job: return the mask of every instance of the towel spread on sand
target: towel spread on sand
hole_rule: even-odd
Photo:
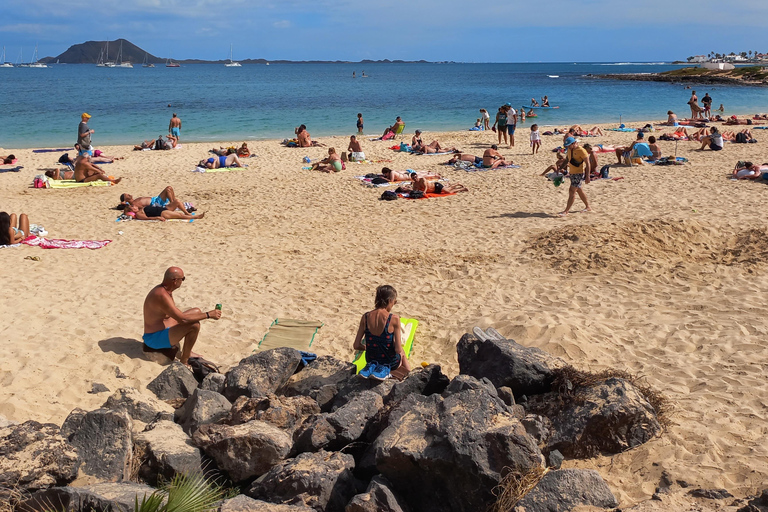
[[[113,240],[104,240],[100,241],[92,240],[75,240],[53,239],[48,239],[40,237],[31,236],[22,241],[22,243],[31,246],[40,247],[44,249],[79,249],[83,248],[90,249],[99,249],[104,247]]]
[[[423,194],[425,196],[418,198],[414,198],[410,197],[408,193],[399,193],[398,196],[407,199],[419,199],[438,198],[451,196],[457,194],[452,192],[444,192],[440,194],[430,193]]]
[[[193,172],[204,173],[211,173],[226,172],[242,170],[248,167],[244,166],[242,167],[226,167],[222,168],[208,169],[201,167],[197,167],[191,171]]]
[[[637,129],[627,128],[606,128],[605,130],[609,131],[624,132],[637,132]]]
[[[361,181],[363,185],[370,187],[387,187],[395,183],[394,182],[380,183],[376,184],[372,183],[373,178],[368,178],[365,176],[355,176],[355,178]],[[380,175],[381,178],[384,179],[384,175]]]
[[[33,153],[42,153],[55,152],[68,151],[74,148],[60,148],[58,149],[37,149],[33,150]]]
[[[324,324],[318,321],[312,321],[289,319],[283,319],[277,318],[271,325],[268,331],[259,344],[258,349],[263,350],[282,347],[290,347],[299,350],[303,350],[309,348],[312,344],[319,330]]]
[[[91,187],[103,187],[112,185],[112,183],[108,181],[103,181],[99,180],[90,182],[85,182],[81,183],[74,180],[48,180],[49,188],[66,189],[70,188]]]

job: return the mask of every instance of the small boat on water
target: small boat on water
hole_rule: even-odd
[[[5,45],[3,48],[2,57],[0,60],[0,68],[10,68],[15,67],[11,63],[6,61],[6,54]]]
[[[114,67],[127,68],[133,68],[133,67],[132,63],[128,62],[122,62],[122,42],[121,40],[117,59],[116,63]]]
[[[153,68],[156,66],[152,63],[148,63],[148,54],[149,53],[145,52],[145,57],[142,67],[147,68]]]
[[[41,63],[39,62],[38,57],[38,48],[36,44],[32,60],[30,62],[26,67],[35,68],[48,68],[47,64]]]
[[[233,61],[233,56],[232,43],[230,46],[230,53],[229,62],[224,65],[227,67],[241,67],[241,63]]]
[[[174,68],[179,68],[181,67],[179,63],[177,63],[173,62],[172,58],[168,58],[166,62],[165,67]]]

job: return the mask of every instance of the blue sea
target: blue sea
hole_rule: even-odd
[[[183,119],[182,139],[186,141],[210,141],[291,138],[297,125],[305,123],[313,136],[354,134],[357,112],[363,113],[366,134],[380,134],[400,114],[410,130],[418,128],[433,131],[469,129],[479,115],[478,108],[486,108],[493,116],[499,105],[508,102],[517,107],[530,104],[530,97],[550,96],[550,104],[561,108],[538,111],[540,125],[590,124],[605,122],[627,122],[665,118],[668,108],[686,117],[689,92],[681,84],[602,80],[587,75],[609,73],[654,73],[680,67],[666,64],[590,63],[459,64],[296,64],[246,65],[232,69],[219,64],[183,65],[179,68],[102,68],[91,65],[53,65],[46,69],[22,68],[0,68],[0,147],[13,148],[72,146],[81,112],[91,113],[94,145],[132,144],[167,133],[168,121],[174,111]],[[720,86],[697,88],[700,98],[709,91],[716,107],[723,103],[728,114],[768,111],[768,88]]]

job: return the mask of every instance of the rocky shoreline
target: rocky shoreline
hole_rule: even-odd
[[[634,81],[655,82],[662,82],[684,84],[727,85],[762,87],[768,86],[768,80],[750,80],[717,74],[681,75],[669,75],[653,73],[645,74],[602,74],[598,75],[588,74],[587,77],[600,79]]]
[[[134,498],[152,494],[154,487],[181,474],[215,474],[238,494],[218,503],[218,512],[260,511],[293,512],[456,511],[510,510],[520,512],[567,510],[582,506],[614,510],[619,502],[596,470],[560,468],[564,460],[615,454],[629,450],[663,434],[663,399],[616,373],[590,374],[575,370],[560,359],[509,340],[481,339],[466,333],[457,345],[460,374],[451,380],[434,364],[413,371],[403,380],[372,381],[356,376],[353,364],[325,355],[304,366],[301,352],[285,347],[248,356],[225,374],[211,373],[199,382],[181,363],[171,363],[146,388],[156,396],[130,388],[119,389],[97,410],[74,409],[61,426],[30,421],[0,426],[0,500],[13,503],[12,511],[102,512],[134,509]],[[732,497],[724,490],[693,489],[706,499],[721,500]],[[757,497],[743,510],[758,511],[768,497]],[[657,495],[667,492],[673,481],[660,482]]]

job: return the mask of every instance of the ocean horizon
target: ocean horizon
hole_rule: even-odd
[[[682,84],[598,79],[591,75],[620,72],[625,73],[655,73],[683,66],[666,63],[594,62],[588,63],[308,63],[260,65],[251,63],[235,69],[218,64],[186,64],[179,68],[104,68],[89,64],[58,64],[45,69],[23,68],[0,68],[0,93],[7,122],[0,126],[0,146],[9,148],[66,147],[73,145],[81,112],[91,113],[94,146],[133,144],[165,134],[173,111],[183,120],[182,141],[193,142],[281,139],[292,137],[294,127],[305,123],[313,137],[354,134],[358,111],[363,114],[366,136],[377,136],[400,115],[406,123],[406,131],[453,131],[469,129],[479,115],[479,108],[486,108],[492,117],[499,106],[507,102],[518,108],[546,95],[557,109],[537,111],[540,126],[563,126],[572,124],[627,123],[665,118],[670,108],[682,118],[688,116],[687,100],[691,93]],[[760,87],[717,85],[700,86],[699,97],[709,91],[717,108],[722,102],[728,114],[753,114],[768,105],[768,90]]]

